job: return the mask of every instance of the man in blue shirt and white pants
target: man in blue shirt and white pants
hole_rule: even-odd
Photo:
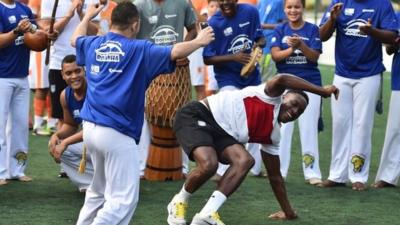
[[[78,65],[86,65],[87,87],[86,99],[81,111],[81,116],[84,121],[83,128],[83,139],[92,160],[94,171],[93,180],[86,193],[85,202],[81,210],[77,224],[115,224],[124,225],[129,224],[139,199],[139,182],[140,184],[138,145],[143,124],[145,91],[152,81],[157,75],[174,71],[175,67],[175,60],[186,57],[195,50],[206,45],[214,39],[214,34],[212,28],[203,29],[193,41],[183,42],[170,46],[159,46],[145,40],[134,40],[139,29],[139,14],[137,8],[130,2],[122,2],[112,11],[110,32],[103,36],[86,36],[89,21],[103,9],[103,5],[90,5],[86,14],[72,36],[71,42],[76,48]]]
[[[341,90],[341,95],[337,101],[332,101],[332,124],[333,128],[331,164],[329,178],[320,185],[324,187],[343,186],[349,179],[354,190],[361,191],[366,189],[366,183],[368,179],[371,150],[371,139],[374,116],[374,111],[381,80],[381,74],[385,69],[382,63],[382,43],[394,43],[398,26],[393,8],[389,0],[333,0],[326,12],[321,22],[320,31],[321,41],[327,41],[336,29],[335,58],[336,64],[333,84]]]

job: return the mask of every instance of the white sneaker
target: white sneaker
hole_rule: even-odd
[[[186,202],[176,200],[176,196],[174,196],[174,197],[168,205],[167,208],[168,212],[168,216],[167,221],[169,225],[186,225],[186,223],[185,216],[188,205]]]
[[[191,225],[225,225],[220,219],[220,217],[217,212],[215,212],[210,215],[202,215],[198,213],[195,215],[192,221]]]

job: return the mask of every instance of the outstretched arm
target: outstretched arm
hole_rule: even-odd
[[[297,218],[296,212],[292,208],[289,202],[284,182],[280,172],[280,161],[278,155],[274,155],[261,151],[263,161],[265,166],[267,170],[269,180],[275,196],[282,210],[270,215],[269,218],[274,219],[293,219]]]
[[[102,4],[96,4],[94,5],[90,5],[86,13],[82,19],[78,26],[75,30],[71,38],[71,44],[74,48],[76,45],[76,40],[81,36],[87,35],[88,31],[89,23],[90,25],[90,20],[96,16],[104,7],[104,5]]]
[[[305,91],[320,95],[325,98],[331,96],[331,94],[334,94],[337,100],[339,93],[339,89],[332,85],[330,85],[323,87],[317,86],[303,79],[290,74],[278,74],[273,78],[266,83],[265,91],[269,96],[273,97],[277,97],[283,94],[286,89],[292,89]]]
[[[197,49],[205,46],[215,39],[213,30],[211,27],[207,27],[199,32],[196,38],[190,41],[181,42],[174,45],[171,52],[171,60],[175,60],[187,57],[189,55]]]

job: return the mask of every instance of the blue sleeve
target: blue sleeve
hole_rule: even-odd
[[[283,38],[282,25],[278,25],[274,30],[273,37],[272,35],[270,42],[271,40],[271,48],[274,47],[281,47],[280,44],[281,46],[282,38]]]
[[[378,3],[383,5],[379,19],[379,26],[378,28],[380,29],[393,31],[397,33],[399,25],[398,24],[399,21],[397,21],[396,15],[392,6],[390,3],[390,1],[384,1],[383,4],[382,3]]]
[[[319,30],[317,26],[313,24],[312,27],[312,33],[310,39],[310,45],[309,47],[322,53],[322,43],[320,39],[320,37]]]
[[[216,48],[215,50],[214,43],[217,41],[215,40],[213,41],[206,46],[204,47],[203,54],[203,58],[205,58],[212,57],[217,55]]]
[[[81,36],[77,38],[76,43],[76,51],[77,65],[82,66],[86,65],[85,64],[86,53],[90,43],[94,39],[87,36]]]
[[[284,10],[284,6],[283,1],[279,1],[279,3],[277,5],[277,9],[278,13],[277,11],[278,17],[278,21],[282,22],[282,21],[286,20],[286,16]]]
[[[319,25],[319,26],[323,26],[328,20],[330,16],[330,12],[332,7],[339,1],[337,0],[332,0],[332,1],[328,7],[327,8],[323,16]],[[344,10],[343,8],[342,10]]]
[[[146,68],[148,69],[147,76],[150,81],[160,74],[171,73],[175,70],[175,62],[171,60],[171,53],[173,46],[162,46],[154,44],[146,40],[145,44],[145,48],[147,52],[145,55],[144,62],[146,65],[145,69]]]

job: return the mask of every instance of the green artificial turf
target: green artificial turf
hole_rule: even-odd
[[[400,224],[400,188],[391,188],[380,190],[369,189],[364,192],[353,192],[350,187],[340,188],[322,189],[305,184],[301,164],[299,136],[296,128],[293,140],[291,164],[286,185],[291,203],[299,215],[298,219],[290,222],[269,220],[266,216],[280,209],[268,183],[263,178],[248,177],[237,191],[226,202],[220,210],[221,219],[228,225],[300,224],[315,225],[391,225]],[[29,163],[26,175],[33,177],[34,181],[30,183],[23,183],[16,181],[12,181],[7,185],[0,187],[0,225],[70,225],[75,223],[84,199],[84,194],[78,192],[76,188],[66,179],[57,178],[59,167],[47,153],[47,138],[31,136],[30,140]],[[142,225],[166,225],[166,207],[171,198],[181,187],[184,182],[153,182],[145,181],[141,183],[140,200],[131,224]],[[384,82],[384,115],[376,115],[373,137],[372,159],[371,163],[369,183],[373,181],[379,164],[381,148],[383,144],[390,91],[390,76],[385,73]],[[331,122],[329,100],[324,100],[324,107],[323,111],[325,126],[325,131],[319,135],[320,148],[320,164],[324,179],[328,176],[331,142]],[[214,189],[216,185],[210,181],[194,194],[189,202],[188,221],[200,210]],[[323,75],[324,84],[330,83],[333,75],[333,67],[322,66],[321,71]]]

